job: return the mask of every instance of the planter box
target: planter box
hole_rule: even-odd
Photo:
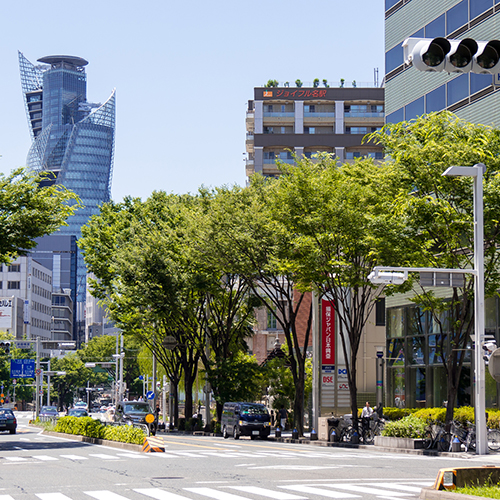
[[[401,438],[381,436],[376,436],[374,442],[375,446],[387,447],[387,448],[410,449],[423,449],[423,439]]]

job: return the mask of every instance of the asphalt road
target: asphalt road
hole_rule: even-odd
[[[27,425],[29,417],[18,414],[18,434],[0,433],[0,500],[40,499],[45,500],[146,500],[150,499],[165,500],[236,500],[365,499],[417,499],[422,487],[432,484],[439,469],[443,467],[500,463],[500,458],[493,456],[458,459],[378,452],[374,447],[369,450],[357,450],[244,439],[236,440],[216,437],[165,435],[166,452],[149,454],[112,447],[86,444],[58,437],[48,436]]]

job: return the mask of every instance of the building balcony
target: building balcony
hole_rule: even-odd
[[[291,112],[264,112],[263,115],[265,117],[286,118],[293,118],[295,117],[295,113],[293,111]]]
[[[363,112],[349,111],[344,113],[344,117],[347,118],[384,118],[384,112]]]

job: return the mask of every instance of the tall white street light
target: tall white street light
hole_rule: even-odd
[[[487,436],[485,398],[485,367],[483,359],[484,325],[484,236],[483,209],[483,178],[486,168],[484,164],[477,164],[471,167],[459,166],[451,166],[441,175],[448,176],[467,176],[473,178],[473,203],[474,225],[474,260],[475,280],[474,308],[475,352],[475,417],[477,442],[476,451],[479,456],[487,453]]]

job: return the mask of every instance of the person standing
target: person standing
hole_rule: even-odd
[[[369,424],[370,420],[371,417],[374,412],[372,408],[371,407],[369,402],[366,402],[365,406],[362,411],[361,416],[362,421],[362,425],[363,439],[364,437],[366,432],[369,428]]]
[[[282,430],[285,430],[286,422],[288,414],[286,408],[285,410],[284,405],[281,405],[281,407],[279,411],[280,423]]]

